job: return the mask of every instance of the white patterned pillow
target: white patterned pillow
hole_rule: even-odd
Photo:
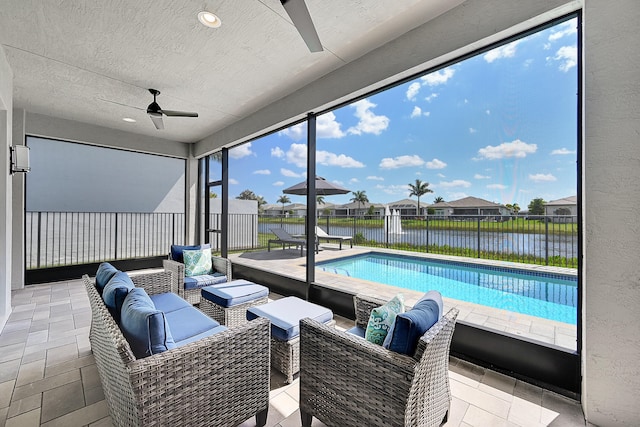
[[[183,256],[185,268],[185,276],[189,277],[210,274],[212,270],[212,261],[211,248],[207,248],[200,250],[183,250]]]
[[[382,345],[390,329],[394,323],[397,315],[405,312],[404,301],[403,295],[399,293],[391,300],[385,304],[372,310],[366,330],[365,335],[366,340],[376,344]]]

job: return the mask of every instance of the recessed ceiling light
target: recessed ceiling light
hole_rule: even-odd
[[[202,11],[198,13],[198,20],[204,25],[211,28],[217,28],[221,26],[221,21],[219,17],[212,13],[207,11]]]
[[[135,119],[127,117],[123,118],[123,121],[130,123],[135,123],[136,121]]]

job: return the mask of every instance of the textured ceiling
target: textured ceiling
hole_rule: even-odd
[[[2,0],[0,11],[0,40],[14,73],[14,107],[37,113],[148,135],[186,142],[195,142],[313,81],[461,3],[464,0],[305,0],[324,48],[324,52],[310,53],[278,0],[81,0]],[[170,110],[198,111],[199,118],[164,118],[165,130],[157,131],[144,111],[152,99],[147,88],[156,88],[162,92],[157,101],[161,107]],[[205,7],[222,18],[222,26],[217,29],[205,28],[195,17]],[[135,118],[137,123],[125,123],[123,117]]]

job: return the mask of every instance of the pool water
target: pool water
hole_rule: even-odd
[[[448,261],[430,260],[415,257],[372,253],[317,263],[316,268],[333,273],[367,280],[422,292],[437,290],[446,297],[576,325],[577,320],[577,277],[553,273],[529,272],[522,270],[490,266],[484,267],[469,263]]]

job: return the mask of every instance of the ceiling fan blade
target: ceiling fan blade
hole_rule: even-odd
[[[158,116],[149,114],[149,116],[154,124],[157,130],[163,130],[164,128],[164,124],[162,118],[162,116]]]
[[[198,113],[194,112],[175,111],[173,110],[163,110],[165,109],[161,110],[162,113],[169,117],[198,117]]]
[[[305,42],[311,52],[318,52],[323,51],[322,45],[317,33],[309,12],[304,1],[305,0],[280,0],[282,5]]]

